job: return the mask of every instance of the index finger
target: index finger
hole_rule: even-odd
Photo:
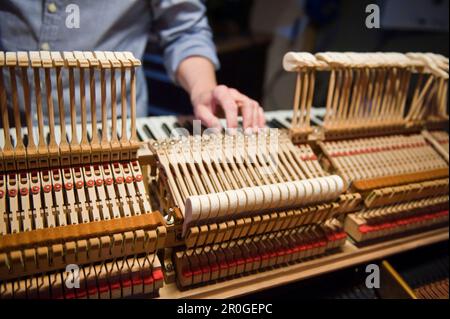
[[[221,105],[225,113],[226,120],[228,128],[237,128],[238,120],[237,122],[238,112],[238,107],[235,101],[229,92],[227,87],[223,86],[218,86],[215,91],[213,95],[217,103]]]

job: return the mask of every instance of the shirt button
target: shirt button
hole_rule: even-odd
[[[57,11],[57,7],[55,3],[53,2],[52,2],[48,4],[47,8],[50,13],[55,13]]]
[[[42,48],[40,49],[46,51],[50,50],[50,46],[49,43],[45,42],[43,43],[42,43],[40,47]]]

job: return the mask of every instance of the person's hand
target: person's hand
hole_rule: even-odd
[[[226,128],[237,128],[238,124],[238,116],[242,115],[243,121],[242,125],[245,130],[252,129],[255,131],[259,128],[264,127],[265,123],[264,112],[260,105],[255,101],[246,96],[235,89],[222,85],[217,85],[214,67],[210,60],[201,56],[192,56],[185,59],[181,62],[176,74],[177,80],[190,96],[193,107],[194,114],[197,119],[201,120],[203,125],[209,128],[222,128],[219,119],[219,114],[224,113],[226,120]]]
[[[238,115],[242,115],[242,124],[244,129],[252,129],[255,131],[259,128],[264,127],[265,123],[264,111],[257,101],[253,100],[241,93],[237,90],[223,85],[219,85],[211,89],[206,90],[199,92],[192,91],[191,100],[193,107],[195,117],[203,122],[201,123],[207,127],[222,128],[218,116],[222,111],[225,115],[227,128],[236,128],[238,125]]]

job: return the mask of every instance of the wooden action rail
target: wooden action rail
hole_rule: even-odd
[[[15,278],[44,278],[48,272],[56,274],[68,264],[87,265],[123,258],[132,264],[138,256],[152,256],[150,264],[146,262],[142,269],[151,270],[152,264],[158,264],[156,250],[163,247],[166,236],[165,221],[159,213],[152,211],[137,153],[140,146],[136,133],[136,81],[135,68],[142,64],[129,52],[56,52],[41,51],[37,52],[0,52],[0,106],[2,125],[0,153],[0,280],[7,288],[4,294],[10,296],[21,295],[10,292],[18,282]],[[100,97],[101,115],[97,115],[97,96]],[[64,91],[64,79],[68,79],[69,93]],[[82,130],[77,129],[79,120]],[[100,93],[96,90],[99,81]],[[26,126],[22,127],[23,116]],[[120,116],[117,109],[120,105]]]
[[[346,232],[357,242],[362,242],[380,238],[392,236],[399,233],[443,225],[448,225],[448,194],[439,196],[422,199],[405,203],[397,204],[370,209],[364,209],[358,212],[347,215],[344,227]]]
[[[366,208],[373,208],[392,204],[406,202],[432,196],[444,195],[449,193],[449,180],[446,178],[442,179],[432,180],[419,183],[415,183],[404,185],[377,189],[365,197],[364,203]]]
[[[448,59],[439,55],[428,53],[378,53],[328,52],[315,54],[290,52],[284,56],[283,66],[286,70],[297,72],[297,85],[294,97],[294,119],[303,114],[303,109],[295,107],[299,101],[310,101],[313,94],[314,84],[305,85],[305,78],[318,71],[326,71],[330,73],[325,117],[317,143],[323,153],[322,164],[331,172],[341,176],[350,189],[362,195],[365,208],[348,216],[345,223],[345,229],[357,242],[402,232],[412,228],[420,228],[426,225],[448,223],[446,208],[416,204],[440,199],[448,203],[448,175],[448,132],[420,130],[442,128],[442,122],[447,121]],[[414,215],[405,220],[397,205],[402,205]],[[292,135],[295,142],[298,130],[293,119]],[[379,225],[371,228],[365,225],[376,219]],[[414,220],[425,214],[426,221]],[[411,91],[410,83],[417,83]],[[373,219],[373,214],[378,214],[379,218]],[[412,77],[417,77],[417,81],[413,82]],[[302,91],[299,87],[307,87]]]

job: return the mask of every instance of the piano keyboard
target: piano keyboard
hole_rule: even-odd
[[[169,138],[173,129],[181,127],[187,129],[192,135],[192,127],[194,118],[191,116],[159,116],[157,117],[137,118],[137,124],[138,136],[144,140],[152,139],[156,140]],[[273,111],[265,112],[266,122],[266,127],[270,128],[289,129],[291,125],[292,114],[291,110],[281,110],[277,111]],[[323,117],[325,113],[325,108],[313,108],[312,111],[311,122],[315,125],[321,125]],[[223,127],[226,127],[225,119],[221,119],[221,123]],[[240,118],[238,123],[242,123]]]
[[[151,117],[145,117],[137,118],[136,121],[137,136],[140,142],[151,140],[165,139],[171,137],[173,130],[180,127],[185,129],[192,134],[194,116],[161,116]],[[270,111],[265,113],[266,119],[266,127],[270,128],[289,129],[291,124],[292,114],[292,110],[281,110],[277,111]],[[323,119],[325,112],[325,108],[312,108],[311,123],[318,126],[322,124]],[[55,125],[55,140],[59,143],[61,140],[59,125]],[[92,138],[92,127],[88,121],[87,126],[87,137],[90,142]],[[10,134],[13,144],[16,145],[16,135],[15,128],[10,128]],[[4,147],[4,136],[3,129],[0,127],[0,147]],[[44,135],[47,141],[50,139],[49,127],[44,125]],[[27,145],[28,136],[26,128],[22,128],[22,135],[24,138],[24,144]],[[82,128],[81,124],[76,125],[77,136],[81,136]],[[111,138],[111,122],[109,119],[108,124],[108,137]],[[66,140],[71,140],[72,136],[70,130],[66,132]],[[102,130],[99,126],[97,132],[98,136],[102,136]],[[38,136],[38,129],[34,127],[34,137]],[[221,124],[225,127],[226,124],[224,119],[221,119]],[[128,131],[130,128],[130,121],[128,118],[127,123]],[[121,121],[119,118],[117,126],[121,127]],[[118,138],[121,138],[121,132],[118,132]],[[241,123],[241,118],[238,122]]]

